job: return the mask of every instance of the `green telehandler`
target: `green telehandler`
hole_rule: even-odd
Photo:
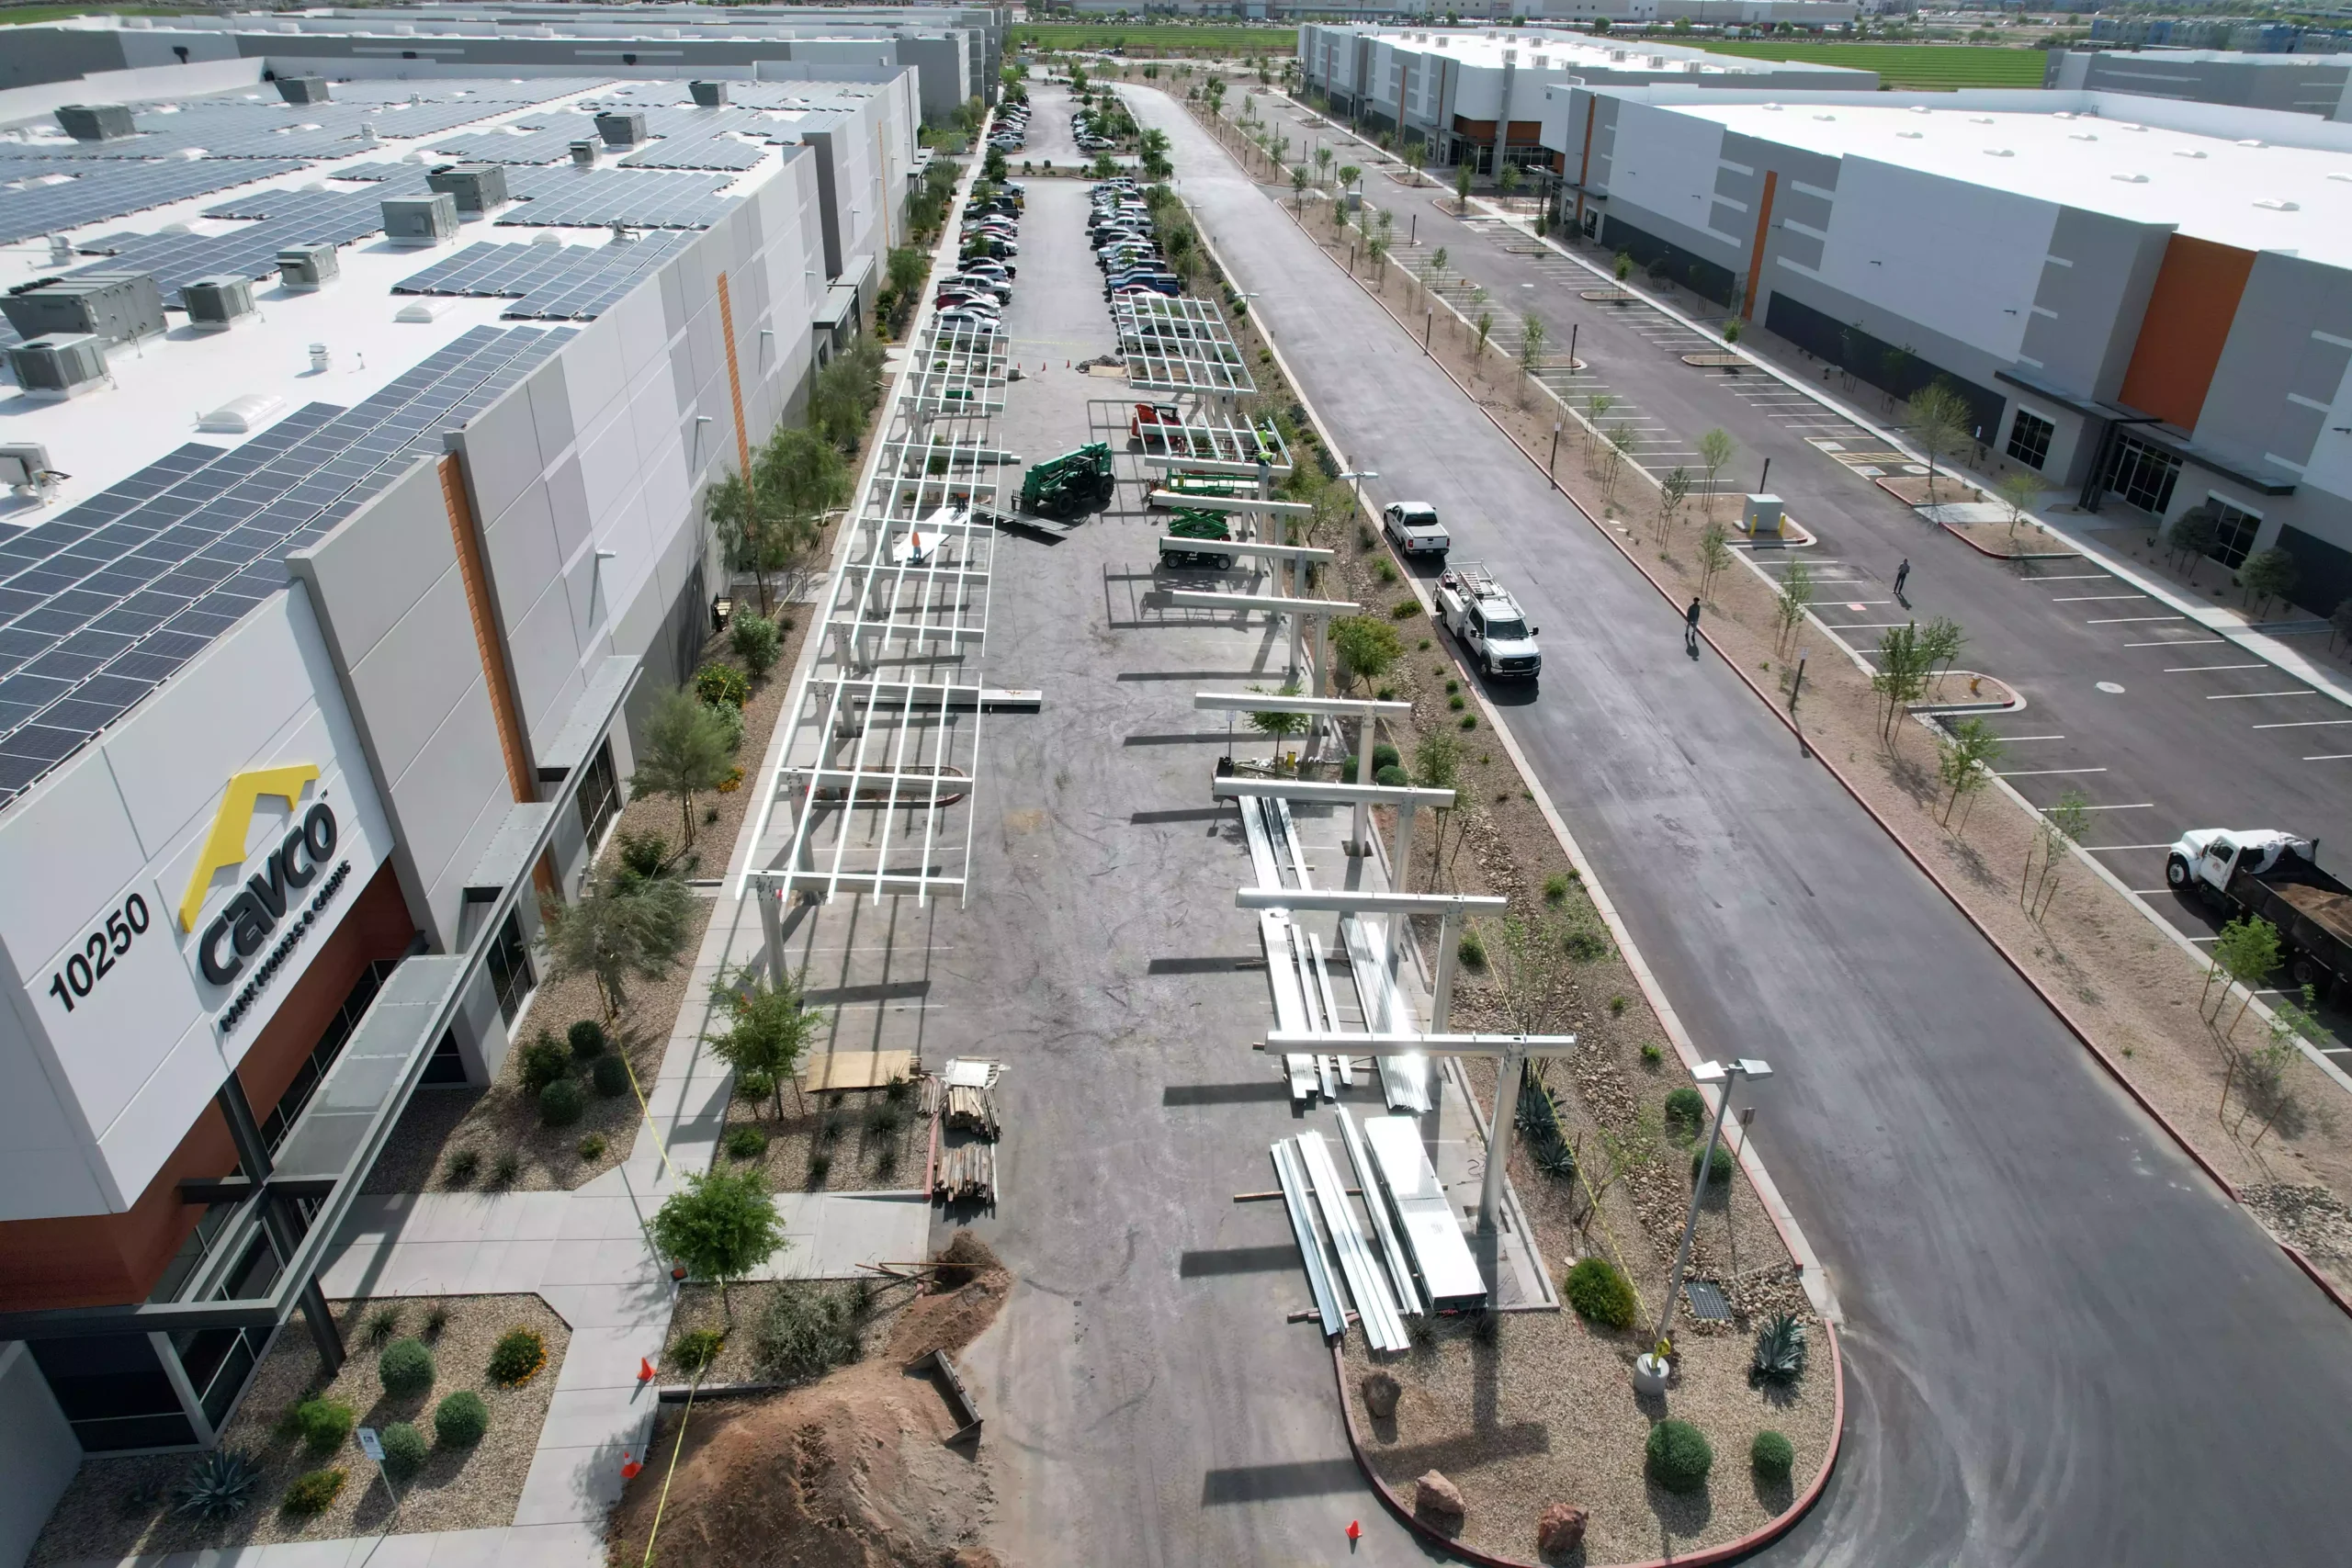
[[[1114,493],[1115,482],[1108,444],[1096,442],[1033,466],[1023,480],[1020,501],[1023,511],[1048,517],[1071,517],[1107,507]]]

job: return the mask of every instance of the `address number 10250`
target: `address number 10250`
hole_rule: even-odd
[[[74,953],[54,975],[48,991],[61,1001],[69,1013],[74,1010],[78,998],[86,998],[95,987],[115,968],[137,937],[149,930],[152,917],[142,896],[133,892],[119,909],[107,913],[103,928],[92,931],[84,940],[81,952]]]

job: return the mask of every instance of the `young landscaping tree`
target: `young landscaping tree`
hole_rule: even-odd
[[[1779,581],[1775,609],[1776,635],[1775,651],[1784,649],[1796,629],[1804,624],[1815,598],[1815,587],[1809,570],[1802,560],[1792,561]]]
[[[2026,869],[2020,882],[2020,903],[2030,918],[2040,920],[2062,886],[2059,857],[2082,837],[2088,822],[2088,799],[2077,789],[2068,789],[2056,804],[2043,812],[2027,852]]]
[[[1539,374],[1543,367],[1543,355],[1547,332],[1544,321],[1531,310],[1523,315],[1521,322],[1521,337],[1518,358],[1522,378],[1521,391],[1523,397],[1527,381]]]
[[[1314,159],[1317,172],[1316,178],[1318,186],[1328,180],[1334,155],[1332,149],[1327,145],[1319,145],[1315,149]]]
[[[592,879],[573,903],[545,897],[541,906],[551,978],[559,980],[580,975],[594,977],[608,1020],[616,1017],[626,1003],[626,987],[632,976],[654,981],[667,975],[682,952],[694,908],[694,895],[677,876],[610,872]]]
[[[1966,636],[1957,622],[1947,616],[1938,616],[1930,619],[1918,634],[1919,648],[1931,677],[1946,673],[1966,644]]]
[[[1587,393],[1585,400],[1585,449],[1589,471],[1594,460],[1593,438],[1600,434],[1601,421],[1616,405],[1619,400],[1611,393],[1596,391]]]
[[[1469,209],[1469,197],[1474,177],[1474,171],[1471,164],[1465,161],[1458,164],[1453,186],[1460,211],[1466,213]]]
[[[2259,917],[2241,917],[2225,923],[2214,942],[2213,961],[2232,984],[2223,987],[2222,999],[2206,1021],[2217,1025],[2233,987],[2244,989],[2245,998],[2222,1036],[2233,1035],[2261,983],[2278,967],[2280,961],[2279,933],[2274,925]]]
[[[1973,811],[1973,797],[1991,782],[1991,769],[2003,753],[2004,745],[1982,718],[1971,717],[1959,722],[1939,743],[1939,777],[1949,794],[1939,820],[1950,828],[1953,810],[1965,795]],[[1955,834],[1964,833],[1966,811]]]
[[[1380,291],[1385,293],[1386,271],[1385,264],[1388,248],[1386,240],[1375,233],[1366,241],[1366,254]]]
[[[1343,196],[1348,188],[1357,185],[1362,175],[1362,169],[1354,164],[1342,164],[1337,172],[1339,188]]]
[[[783,1224],[756,1167],[731,1172],[720,1168],[687,1179],[685,1188],[670,1195],[653,1217],[650,1227],[655,1244],[667,1256],[685,1265],[692,1275],[717,1281],[721,1287],[723,1312],[731,1323],[730,1285],[753,1273],[786,1246]]]
[[[1741,319],[1736,316],[1725,320],[1720,330],[1720,334],[1724,343],[1728,346],[1736,344],[1743,334],[1744,327]]]
[[[1736,453],[1736,443],[1725,431],[1716,426],[1699,436],[1696,448],[1705,473],[1705,492],[1702,503],[1707,515],[1712,519],[1717,479],[1720,471]]]
[[[740,1075],[764,1075],[775,1087],[775,1113],[782,1118],[782,1087],[791,1079],[797,1099],[797,1069],[824,1015],[806,1006],[798,978],[788,976],[781,987],[769,983],[765,964],[749,964],[714,988],[714,998],[732,1023],[727,1032],[711,1038],[712,1049]]]
[[[776,663],[780,650],[780,632],[776,622],[763,615],[740,614],[729,621],[728,645],[753,682],[763,682]]]
[[[1341,682],[1361,681],[1367,689],[1393,666],[1403,651],[1402,639],[1387,616],[1354,615],[1334,619],[1329,629],[1330,643],[1338,657]]]
[[[1628,252],[1621,250],[1616,255],[1612,263],[1612,274],[1620,285],[1626,283],[1634,268],[1634,260]]]
[[[1875,656],[1877,668],[1871,683],[1882,701],[1882,743],[1893,744],[1895,723],[1908,705],[1923,696],[1932,666],[1914,622],[1901,626],[1883,629]]]
[[[1938,379],[1910,397],[1906,406],[1906,419],[1928,463],[1928,504],[1934,505],[1939,457],[1957,449],[1968,437],[1972,414],[1968,403],[1946,383]]]
[[[1450,262],[1450,257],[1447,248],[1442,245],[1429,257],[1429,274],[1434,285],[1442,286]]]
[[[1498,189],[1507,204],[1523,181],[1521,172],[1516,164],[1506,163],[1498,170],[1496,177]]]
[[[1303,210],[1303,197],[1310,182],[1309,173],[1305,164],[1291,168],[1289,176],[1295,197],[1295,209]]]
[[[2243,588],[2243,601],[2258,602],[2257,615],[2267,613],[2272,599],[2282,597],[2292,591],[2300,576],[2300,568],[2294,556],[2282,547],[2273,547],[2250,554],[2239,568],[2239,579]]]
[[[1474,323],[1476,336],[1476,367],[1483,376],[1486,355],[1492,332],[1494,321],[1491,310],[1481,310]]]
[[[1414,751],[1413,784],[1419,788],[1456,790],[1459,802],[1463,750],[1452,733],[1438,729],[1424,736],[1417,744]],[[1434,809],[1430,890],[1436,890],[1447,821],[1454,808]],[[1409,867],[1400,873],[1409,880]]]
[[[769,579],[782,552],[782,509],[739,473],[729,471],[709,489],[706,497],[707,514],[719,542],[729,570],[752,572],[760,597],[761,615],[772,613]]]
[[[1691,477],[1687,468],[1678,464],[1667,473],[1660,482],[1654,544],[1663,547],[1691,490]]]
[[[717,789],[732,770],[730,730],[721,717],[684,685],[657,698],[640,728],[636,772],[631,780],[633,795],[673,795],[680,798],[684,845],[690,847],[695,838],[694,795]]]
[[[1247,716],[1250,725],[1260,733],[1270,737],[1274,744],[1274,764],[1279,767],[1284,739],[1306,728],[1307,716],[1287,708],[1249,712]],[[1303,688],[1295,682],[1289,682],[1271,694],[1286,697],[1298,695]],[[1253,691],[1263,693],[1264,687],[1251,687]]]
[[[1637,439],[1634,427],[1621,421],[1607,429],[1601,480],[1605,502],[1613,507],[1614,492],[1626,463],[1631,460]]]
[[[1556,922],[1542,915],[1523,915],[1513,912],[1492,923],[1479,921],[1488,961],[1489,995],[1513,1032],[1534,1034],[1556,1033],[1565,1026],[1575,998],[1574,964]]]
[[[1703,599],[1711,593],[1713,583],[1733,560],[1726,530],[1722,524],[1710,521],[1702,530],[1699,539],[1700,596]]]
[[[2038,476],[2029,470],[2018,469],[2007,474],[1996,484],[1996,496],[2008,515],[2007,536],[2013,548],[2017,532],[2025,514],[2040,495],[2042,485]]]
[[[755,457],[755,478],[760,491],[775,510],[777,520],[764,536],[768,549],[763,560],[768,570],[786,578],[787,597],[797,597],[809,558],[821,538],[826,513],[847,501],[852,481],[833,434],[790,426],[775,430]],[[853,446],[866,412],[858,406],[857,383],[846,377],[825,380],[849,358],[845,355],[819,374],[811,397],[811,414],[837,431],[845,431]]]
[[[2218,517],[2209,503],[2193,507],[2174,521],[2165,534],[2165,544],[2175,565],[2187,561],[2188,580],[2194,585],[2198,567],[2213,547],[2218,531]]]
[[[2273,1004],[2267,1042],[2246,1058],[2244,1069],[2245,1082],[2241,1093],[2242,1113],[2231,1131],[2239,1134],[2248,1114],[2262,1116],[2263,1124],[2251,1147],[2256,1148],[2284,1120],[2290,1136],[2296,1129],[2301,1105],[2290,1074],[2295,1058],[2301,1054],[2301,1042],[2324,1038],[2324,1027],[2317,1016],[2315,989],[2306,985],[2297,1000],[2282,998]]]

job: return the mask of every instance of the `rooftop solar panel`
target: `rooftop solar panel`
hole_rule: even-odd
[[[628,243],[583,246],[477,243],[393,286],[393,293],[514,298],[517,302],[502,313],[508,319],[591,320],[609,309],[647,276],[684,246],[686,235],[657,231]]]
[[[51,184],[31,183],[51,171],[31,168],[18,161],[0,159],[0,244],[120,217],[256,180],[295,172],[305,166],[299,161],[176,160],[75,165],[72,179]]]
[[[705,229],[720,220],[741,198],[717,195],[730,182],[725,175],[637,169],[564,167],[520,170],[509,178],[509,191],[520,203],[495,220],[501,225],[601,227],[619,223],[639,228]]]
[[[284,553],[311,542],[390,482],[414,456],[440,451],[442,431],[460,426],[549,356],[574,330],[481,327],[465,333],[353,409],[310,403],[234,448],[188,443],[106,491],[0,543],[0,806],[39,779],[284,583]]]
[[[723,133],[696,136],[683,135],[662,138],[619,162],[621,167],[742,171],[757,166],[767,155],[765,146],[748,143]]]

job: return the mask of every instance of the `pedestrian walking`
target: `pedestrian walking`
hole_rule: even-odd
[[[1898,600],[1902,599],[1910,569],[1910,564],[1906,557],[1900,562],[1894,580],[1894,592]]]
[[[1700,597],[1694,595],[1684,615],[1686,626],[1686,652],[1695,656],[1698,651],[1699,627],[1702,611],[1702,603]]]

